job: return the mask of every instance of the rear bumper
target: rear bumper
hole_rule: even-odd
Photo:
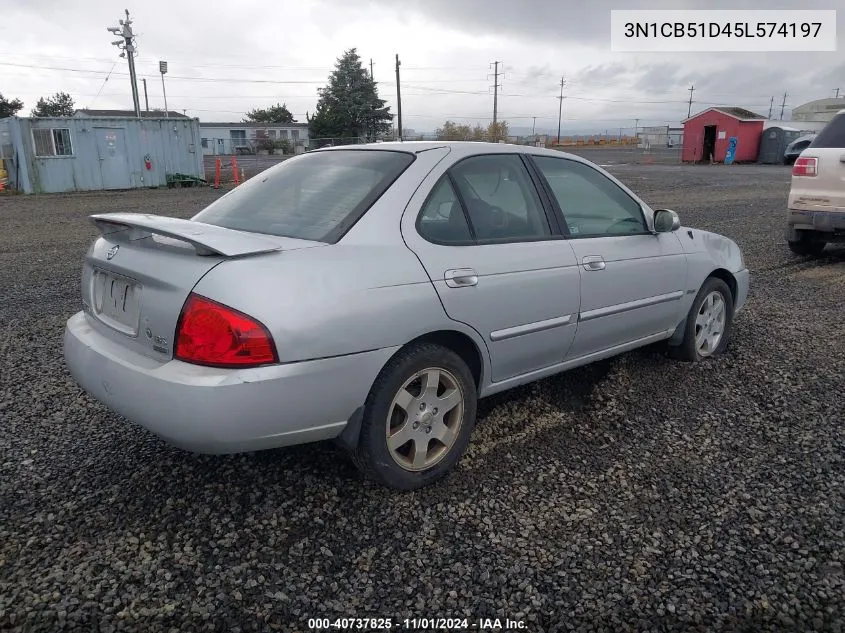
[[[787,220],[787,240],[794,241],[798,239],[798,231],[808,231],[832,233],[845,232],[845,208],[830,207],[826,209],[789,209]]]
[[[80,312],[68,320],[64,336],[64,358],[74,380],[94,398],[132,422],[142,425],[175,446],[199,453],[235,453],[331,439],[339,435],[356,409],[363,405],[376,376],[396,349],[390,348],[333,358],[248,369],[221,369],[202,367],[174,360],[163,363],[129,350],[100,334],[88,322],[84,313]]]

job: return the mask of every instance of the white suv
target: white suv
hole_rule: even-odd
[[[845,241],[845,108],[827,124],[809,146],[802,152],[793,165],[791,188],[788,201],[787,242],[792,251],[801,255],[819,255],[827,243]]]

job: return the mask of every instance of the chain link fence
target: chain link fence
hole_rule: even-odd
[[[228,149],[229,153],[210,154],[204,144],[206,181],[211,185],[215,182],[217,158],[221,163],[220,184],[231,184],[236,181],[235,174],[237,170],[237,182],[242,182],[284,160],[298,154],[325,147],[344,146],[373,142],[364,137],[332,137],[328,138],[311,138],[295,141],[284,139],[269,139],[276,142],[277,147],[267,148],[267,139],[225,139],[226,143],[218,143],[216,139],[208,139],[208,144]],[[631,135],[600,135],[584,137],[561,137],[559,144],[557,137],[544,135],[527,136],[510,136],[497,142],[549,148],[581,156],[600,165],[633,164],[680,164],[682,160],[682,143],[653,143]],[[455,140],[460,139],[441,139],[433,134],[409,136],[406,141],[422,140],[426,141]],[[388,142],[393,139],[386,137],[380,141]],[[464,140],[478,140],[470,138]]]

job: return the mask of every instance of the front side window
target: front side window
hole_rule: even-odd
[[[334,150],[307,154],[287,160],[248,180],[210,205],[193,218],[197,221],[238,230],[316,241],[335,241],[352,225],[414,160],[414,155],[405,152],[369,150]]]
[[[614,182],[595,169],[581,162],[559,158],[535,156],[534,161],[547,182],[564,216],[571,237],[641,234],[648,231],[640,205]]]
[[[551,230],[537,191],[520,157],[514,153],[493,155],[475,156],[461,161],[451,168],[450,173],[456,186],[477,241],[510,241],[540,239],[551,236]]]

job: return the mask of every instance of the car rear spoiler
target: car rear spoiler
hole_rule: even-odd
[[[189,243],[193,247],[198,255],[221,255],[225,257],[235,257],[281,250],[281,245],[269,238],[254,234],[179,218],[137,213],[108,213],[88,216],[104,236],[116,233],[128,232],[128,239],[134,240],[147,238],[154,234]]]

